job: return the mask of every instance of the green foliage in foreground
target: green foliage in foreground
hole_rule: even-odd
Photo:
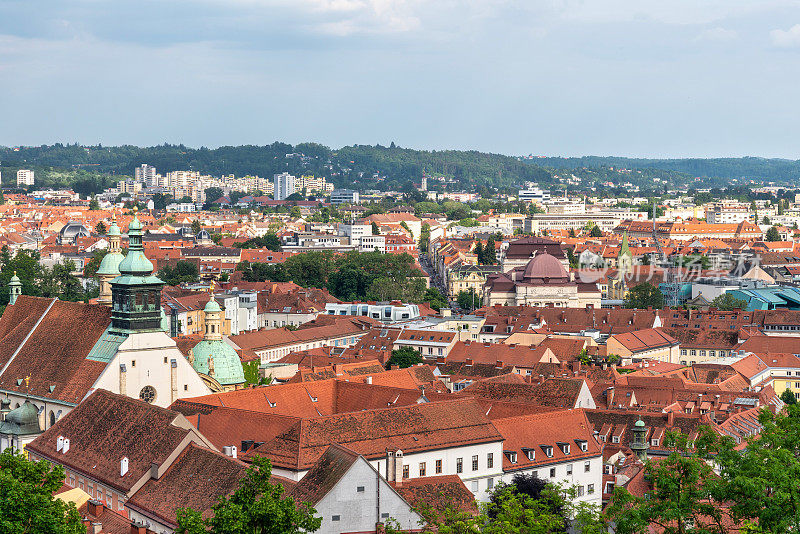
[[[321,518],[315,516],[315,510],[306,503],[297,505],[291,497],[286,497],[283,485],[271,483],[271,464],[266,458],[255,456],[245,476],[240,482],[239,488],[231,495],[221,497],[213,507],[213,516],[207,519],[201,518],[201,512],[186,508],[178,509],[176,534],[298,534],[317,531],[321,524]]]
[[[7,534],[85,534],[86,529],[74,504],[55,499],[53,495],[63,484],[65,475],[63,467],[53,465],[46,461],[31,461],[9,448],[0,454],[0,532]]]

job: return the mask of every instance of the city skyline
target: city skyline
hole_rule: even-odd
[[[748,155],[797,159],[792,134],[800,112],[793,105],[796,67],[800,51],[800,24],[795,2],[677,2],[667,6],[654,2],[555,3],[371,1],[207,1],[200,2],[116,3],[101,8],[95,1],[74,4],[6,2],[0,7],[0,74],[6,82],[0,91],[5,128],[0,137],[0,146],[33,145],[57,142],[152,145],[166,142],[205,146],[317,141],[333,148],[354,144],[390,144],[423,149],[472,149],[506,154],[575,155],[615,155],[637,157],[704,157]]]

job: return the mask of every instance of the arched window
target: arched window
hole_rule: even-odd
[[[54,412],[52,409],[49,414],[49,426],[53,426],[54,425],[56,421],[56,417]]]

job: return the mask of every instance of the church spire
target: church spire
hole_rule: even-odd
[[[111,282],[112,294],[112,327],[116,332],[127,333],[161,330],[161,311],[160,298],[163,281],[153,275],[153,265],[144,254],[142,238],[142,225],[134,209],[134,217],[128,228],[129,248],[128,253],[119,264],[119,275]]]
[[[18,297],[22,294],[22,284],[15,271],[9,283],[9,304],[14,305]]]

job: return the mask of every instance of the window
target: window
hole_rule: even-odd
[[[472,491],[473,493],[477,493],[479,490],[479,483],[477,480],[473,480],[471,485],[472,487]]]
[[[456,461],[456,472],[458,473],[462,473],[463,471],[463,458],[457,458]]]
[[[333,515],[331,518],[332,521],[340,521],[340,515]]]
[[[612,443],[619,443],[620,441],[620,437],[618,436],[612,436]]]
[[[555,478],[556,474],[556,468],[551,468],[550,471],[550,478]]]
[[[131,366],[134,367],[135,367],[136,363],[136,361],[134,360],[131,361]]]
[[[587,491],[585,492],[589,495],[593,494],[594,492],[594,484],[590,484],[587,487]]]
[[[651,439],[651,446],[657,447],[658,446],[659,446],[660,439]]]
[[[442,461],[443,460],[439,459],[435,461],[435,473],[437,474],[441,474],[442,472]]]
[[[153,403],[156,397],[156,389],[152,386],[148,385],[143,387],[139,394],[140,399],[148,403]]]
[[[491,490],[494,486],[494,481],[492,477],[489,477],[487,480],[487,490]]]
[[[403,475],[402,475],[404,479],[409,478],[410,474],[410,470],[408,465],[404,465],[403,468]]]
[[[363,492],[365,491],[365,487],[363,486],[358,486],[357,488],[357,492]]]
[[[472,471],[477,471],[479,467],[479,464],[478,455],[474,455],[473,457],[472,455]]]
[[[566,469],[566,474],[568,475],[572,475],[573,469],[573,465],[571,464],[567,464]]]
[[[493,453],[488,453],[487,456],[487,468],[493,468]]]
[[[426,475],[426,464],[425,462],[421,462],[420,464],[419,462],[419,476],[421,477],[425,477]]]
[[[106,500],[108,507],[113,509],[112,502],[112,492],[109,490],[107,490],[106,493]]]
[[[590,461],[586,461],[584,464],[584,472],[590,472],[590,468],[591,464]]]
[[[578,485],[577,488],[577,496],[580,497],[584,495],[584,488],[582,485]]]
[[[166,356],[163,358],[163,361],[166,365],[168,358]]]

